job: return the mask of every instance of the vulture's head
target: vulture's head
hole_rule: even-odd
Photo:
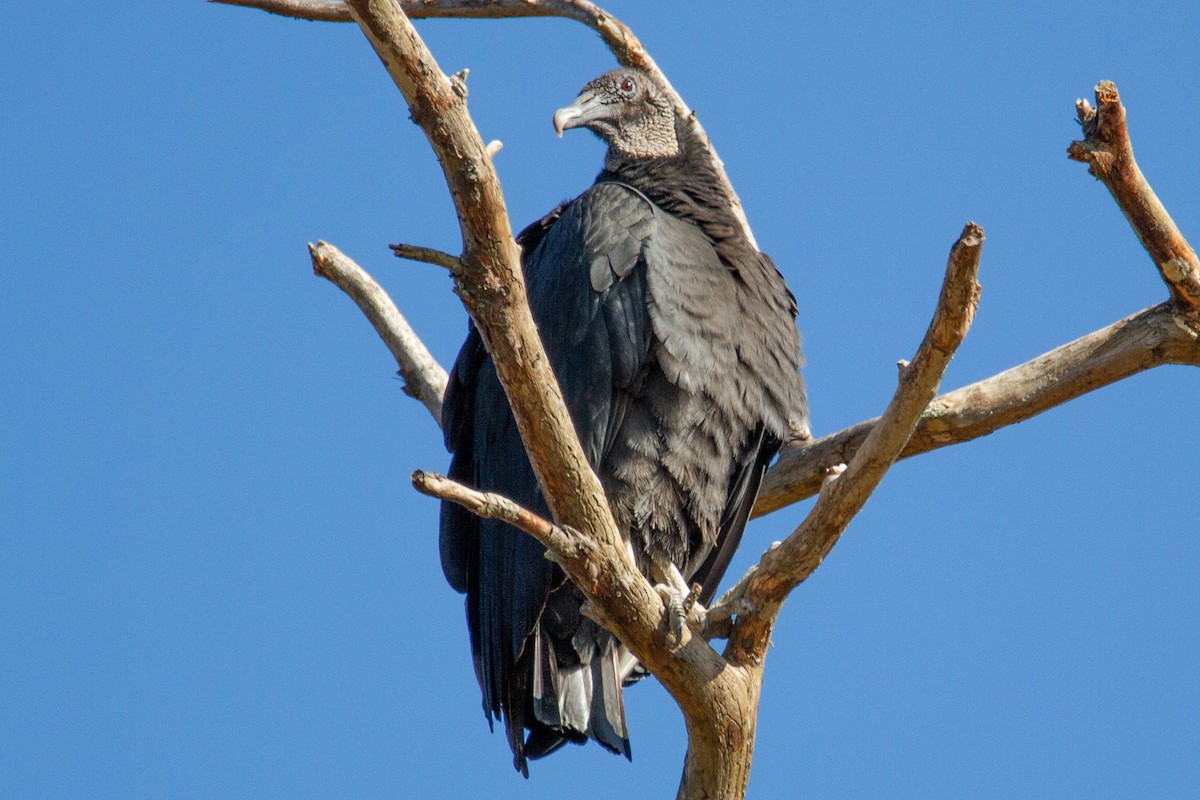
[[[679,151],[673,104],[648,75],[638,69],[624,68],[603,74],[587,84],[573,103],[556,111],[553,118],[555,129],[559,136],[567,129],[581,127],[589,128],[609,145],[610,157],[631,159],[666,157],[676,155]]]

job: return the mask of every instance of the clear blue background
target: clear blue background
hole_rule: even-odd
[[[7,798],[576,798],[674,796],[685,744],[679,712],[652,680],[628,691],[634,763],[585,746],[535,764],[529,782],[514,774],[503,737],[487,733],[469,660],[461,600],[444,584],[437,561],[435,504],[409,488],[410,470],[446,466],[439,435],[423,407],[403,395],[389,355],[347,297],[311,273],[305,242],[333,241],[380,278],[443,364],[453,359],[467,322],[442,270],[392,259],[386,243],[402,241],[459,251],[458,232],[437,163],[357,27],[302,22],[197,1],[119,3],[3,3],[0,13],[0,796]],[[630,23],[711,131],[762,244],[779,262],[801,305],[815,432],[825,434],[879,413],[928,321],[949,247],[968,218],[986,227],[982,309],[944,387],[973,382],[1164,299],[1166,290],[1106,191],[1063,153],[1077,133],[1072,102],[1104,78],[1116,81],[1127,104],[1138,160],[1184,232],[1200,238],[1200,168],[1195,149],[1200,11],[1193,2],[953,3],[650,3],[614,0],[609,9]],[[755,798],[1200,797],[1200,639],[1197,369],[1165,367],[1098,392],[1010,430],[898,465],[818,573],[792,596],[773,639],[750,791]],[[506,143],[497,161],[516,225],[585,188],[601,163],[601,145],[581,131],[556,140],[549,116],[613,61],[596,35],[572,21],[425,21],[418,26],[447,72],[470,66],[470,106],[485,137]],[[732,574],[799,522],[802,507],[754,522]]]

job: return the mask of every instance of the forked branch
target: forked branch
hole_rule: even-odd
[[[498,178],[486,149],[466,109],[465,94],[453,80],[444,75],[395,0],[351,0],[352,12],[396,83],[442,165],[460,223],[464,241],[463,266],[455,277],[459,292],[485,340],[514,409],[517,422],[556,518],[581,529],[607,531],[615,542],[618,538],[601,490],[579,446],[527,306],[519,259]],[[532,391],[530,387],[553,387],[551,391]]]
[[[1105,184],[1159,270],[1171,293],[1172,299],[1187,310],[1200,310],[1200,264],[1195,251],[1186,240],[1146,180],[1135,160],[1126,122],[1126,113],[1115,85],[1110,81],[1102,81],[1095,87],[1096,109],[1083,99],[1076,101],[1077,115],[1086,138],[1072,143],[1068,150],[1070,158],[1089,164],[1089,172]]]
[[[1097,109],[1082,99],[1075,104],[1086,139],[1070,144],[1068,156],[1089,164],[1089,171],[1105,184],[1161,273],[1171,293],[1171,302],[1144,310],[997,375],[938,397],[930,406],[900,457],[905,458],[949,445],[965,442],[1027,419],[1091,391],[1163,364],[1200,365],[1200,261],[1136,165],[1126,123],[1126,114],[1114,84],[1104,80],[1096,86]],[[850,459],[879,420],[869,420],[817,440],[789,444],[765,479],[753,514],[763,515],[817,493],[827,468]]]

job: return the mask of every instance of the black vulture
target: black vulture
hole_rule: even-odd
[[[742,534],[765,470],[788,432],[808,428],[794,298],[770,258],[757,250],[731,211],[728,195],[690,124],[677,120],[670,100],[645,72],[621,68],[590,81],[572,104],[554,113],[555,130],[588,127],[608,144],[605,166],[589,189],[532,224],[518,236],[531,309],[575,428],[640,569],[650,577],[673,566],[685,581],[702,585],[701,603],[709,602]],[[548,754],[564,743],[593,739],[611,751],[630,756],[621,689],[637,663],[607,631],[580,613],[582,595],[533,538],[500,521],[478,519],[454,504],[442,503],[440,541],[442,567],[451,586],[465,595],[470,642],[487,722],[503,718],[517,770],[528,776],[527,760]],[[472,326],[453,369],[442,416],[452,479],[499,493],[543,514],[549,514],[494,369],[478,331]]]

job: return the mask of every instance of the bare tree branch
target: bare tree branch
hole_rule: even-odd
[[[458,274],[462,268],[462,263],[460,259],[442,251],[430,248],[404,244],[390,244],[390,248],[396,257],[445,267],[452,274]]]
[[[1073,142],[1068,149],[1069,157],[1089,164],[1089,172],[1105,184],[1159,270],[1171,293],[1172,299],[1186,309],[1200,310],[1200,264],[1195,251],[1186,240],[1146,180],[1135,160],[1126,122],[1126,113],[1115,85],[1110,81],[1102,81],[1094,88],[1098,107],[1094,109],[1083,98],[1076,102],[1077,114],[1086,139]]]
[[[362,268],[333,245],[323,242],[309,245],[314,273],[331,281],[351,297],[371,323],[397,362],[404,385],[405,393],[422,402],[440,426],[442,401],[447,383],[447,373],[437,362],[380,285]]]
[[[399,0],[401,8],[409,19],[438,18],[456,18],[489,19],[539,17],[560,17],[577,21],[598,32],[619,61],[625,66],[635,66],[655,73],[666,87],[670,85],[629,28],[612,15],[587,0]],[[349,3],[342,0],[207,0],[216,3],[255,8],[279,15],[308,20],[348,22],[354,21]]]
[[[208,0],[208,2],[259,9],[276,15],[313,21],[353,22],[348,6],[341,0]]]
[[[570,553],[580,559],[595,550],[595,544],[579,531],[558,526],[502,495],[491,492],[482,492],[452,480],[440,474],[418,470],[413,472],[411,477],[414,488],[426,495],[459,504],[478,516],[505,521],[524,531],[546,546],[553,553]]]
[[[984,239],[982,228],[969,222],[950,252],[943,286],[934,316],[911,364],[901,366],[900,384],[888,408],[861,445],[842,475],[827,483],[809,516],[787,539],[767,551],[733,596],[744,598],[755,608],[755,613],[738,617],[724,655],[732,663],[761,665],[777,613],[788,593],[818,567],[904,448],[923,411],[934,397],[944,371],[970,327],[979,301],[978,267]]]
[[[937,397],[928,407],[900,459],[975,439],[1030,418],[1094,390],[1163,364],[1188,364],[1200,366],[1200,343],[1195,322],[1188,323],[1167,303],[1140,312],[1004,372]],[[789,444],[781,452],[779,460],[767,474],[753,513],[758,517],[817,494],[827,469],[839,463],[848,463],[879,419],[871,419],[813,441]]]
[[[1096,86],[1097,110],[1081,99],[1075,104],[1086,139],[1070,144],[1068,157],[1089,163],[1089,172],[1104,182],[1158,268],[1171,293],[1172,303],[1147,309],[1000,374],[935,399],[900,458],[971,440],[1031,417],[1088,392],[1164,363],[1200,365],[1200,262],[1136,164],[1126,124],[1126,114],[1114,84],[1104,80]],[[760,516],[815,494],[828,467],[849,460],[878,420],[870,420],[814,441],[791,443],[783,449],[778,463],[767,473],[754,513]]]
[[[680,641],[666,629],[662,599],[633,563],[608,509],[606,498],[581,449],[531,319],[502,196],[491,161],[465,107],[465,90],[442,73],[395,0],[348,0],[352,12],[408,102],[414,120],[423,128],[442,165],[455,203],[464,239],[463,269],[456,278],[458,291],[486,342],[550,509],[559,524],[586,532],[595,545],[586,551],[553,552],[561,566],[588,598],[591,613],[613,632],[666,687],[682,710],[689,733],[689,763],[706,765],[686,773],[680,796],[741,796],[748,777],[759,683],[740,670],[732,669],[705,640],[685,629]],[[751,733],[732,735],[730,725]]]

